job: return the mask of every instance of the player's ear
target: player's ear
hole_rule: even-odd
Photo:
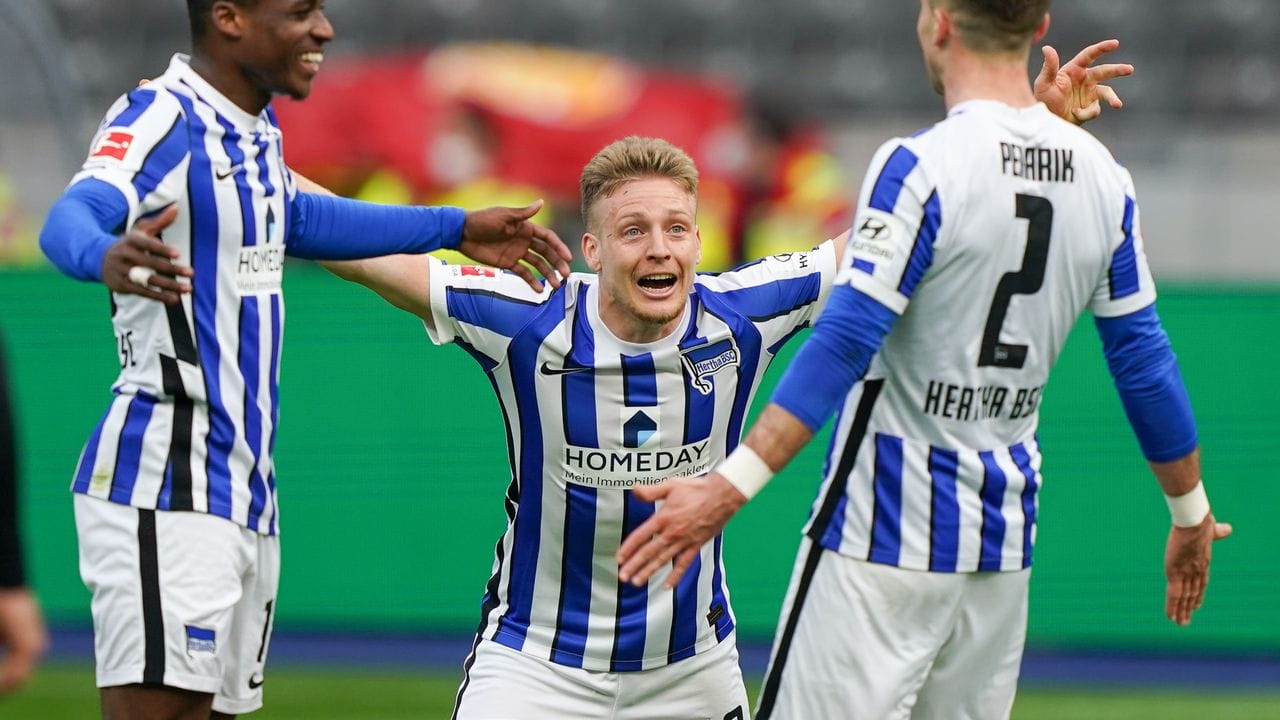
[[[932,8],[933,19],[932,36],[931,40],[934,46],[939,47],[944,47],[953,34],[954,30],[951,16],[947,11],[939,7]]]
[[[244,33],[246,20],[243,8],[232,0],[216,0],[209,11],[211,15],[209,33],[217,33],[233,39],[240,39]]]
[[[593,234],[588,232],[583,234],[582,241],[582,246],[583,256],[589,269],[593,272],[598,273],[601,271],[601,266],[599,254],[599,238]]]
[[[1032,42],[1033,44],[1037,43],[1046,35],[1050,25],[1051,18],[1049,13],[1046,13],[1040,24],[1034,34]]]

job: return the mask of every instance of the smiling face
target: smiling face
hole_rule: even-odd
[[[694,196],[674,180],[664,177],[644,177],[622,183],[610,194],[599,199],[590,210],[587,233],[583,236],[583,250],[588,266],[600,276],[600,315],[608,328],[622,340],[640,343],[656,340],[674,331],[688,301],[700,256],[701,242],[695,222],[696,202]]]
[[[245,11],[246,26],[237,55],[241,69],[256,87],[270,94],[284,94],[296,99],[303,99],[310,93],[312,81],[323,62],[323,46],[334,39],[334,30],[324,12],[324,0],[259,0]]]

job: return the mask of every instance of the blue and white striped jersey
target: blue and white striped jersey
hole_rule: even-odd
[[[809,536],[830,550],[904,568],[948,572],[1016,570],[1031,565],[1042,463],[1036,432],[1042,391],[1070,330],[1085,307],[1098,316],[1121,316],[1151,305],[1156,296],[1145,258],[1131,177],[1092,135],[1052,115],[1040,104],[1022,110],[984,99],[956,105],[945,120],[911,138],[890,140],[877,152],[864,183],[845,263],[839,279],[900,314],[862,381],[853,388],[838,414],[820,492],[807,529]]]
[[[705,473],[739,442],[750,401],[768,365],[781,345],[815,317],[833,282],[837,265],[830,241],[811,252],[775,256],[723,274],[698,276],[678,329],[668,337],[648,344],[633,344],[615,337],[599,318],[599,281],[591,274],[572,274],[559,290],[535,293],[516,277],[481,268],[434,264],[431,273],[432,340],[462,345],[489,374],[506,422],[512,477],[506,495],[508,526],[497,546],[493,572],[484,597],[480,636],[553,662],[598,671],[645,670],[687,658],[722,641],[735,626],[721,559],[721,537],[709,543],[673,591],[662,586],[669,570],[658,572],[645,589],[620,583],[614,555],[623,538],[654,512],[654,504],[638,501],[628,489],[636,483],[656,483],[671,475]]]
[[[182,253],[176,262],[194,268],[193,292],[174,307],[134,295],[112,295],[112,319],[120,352],[121,372],[113,387],[114,399],[85,446],[73,482],[73,491],[143,508],[205,512],[224,517],[258,532],[275,534],[278,522],[272,452],[277,418],[277,391],[284,316],[281,277],[294,181],[284,162],[281,134],[270,107],[255,117],[240,109],[195,73],[184,56],[175,56],[164,75],[116,101],[102,122],[89,157],[72,184],[90,177],[113,185],[129,202],[127,224],[174,203],[179,209],[178,219],[163,232],[164,241]]]

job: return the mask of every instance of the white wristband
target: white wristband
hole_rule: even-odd
[[[714,470],[724,477],[749,500],[767,484],[775,473],[747,444],[739,444],[737,448],[722,462]]]
[[[1202,482],[1198,481],[1195,487],[1185,494],[1174,497],[1166,494],[1165,498],[1169,508],[1173,525],[1180,527],[1193,527],[1199,525],[1210,512],[1210,505]]]

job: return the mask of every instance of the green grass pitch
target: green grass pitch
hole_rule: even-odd
[[[273,669],[267,678],[265,709],[249,716],[255,720],[416,720],[450,717],[457,678],[452,674],[364,669],[349,672],[285,667]],[[1230,718],[1234,720],[1273,720],[1280,717],[1280,692],[1170,691],[1030,688],[1020,691],[1013,715],[1015,720],[1201,720],[1208,718]],[[44,667],[34,681],[13,697],[0,699],[0,717],[15,720],[59,720],[97,717],[96,691],[92,687],[92,669],[86,666],[53,664]],[[753,699],[757,688],[753,682],[750,689]]]

